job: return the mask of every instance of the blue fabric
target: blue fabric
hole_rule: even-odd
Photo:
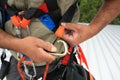
[[[44,15],[39,17],[39,19],[48,29],[53,30],[55,28],[55,24],[51,18],[48,14],[44,14]]]

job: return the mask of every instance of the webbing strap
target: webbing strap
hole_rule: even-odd
[[[67,11],[63,16],[59,23],[64,22],[71,22],[72,19],[74,15],[77,8],[76,4],[78,3],[76,1],[74,4],[70,6],[70,7]],[[56,26],[58,27],[55,27],[53,31],[54,31],[56,36],[58,37],[62,37],[62,36],[64,32],[64,27],[60,26]]]
[[[0,6],[0,28],[4,29],[2,28],[4,28],[5,18],[5,13],[4,8],[3,10]]]
[[[54,11],[58,9],[59,9],[57,2],[57,0],[45,0],[46,3],[49,11]]]
[[[0,7],[4,8],[4,4],[6,4],[7,0],[0,0]]]
[[[55,31],[53,30],[57,28],[58,25],[59,27],[59,23],[62,17],[61,15],[61,11],[58,5],[57,0],[45,0],[46,3],[48,8],[48,13],[49,15],[52,19],[55,24],[55,28],[51,31]]]
[[[72,3],[74,4],[70,6],[70,9],[69,7],[66,13],[65,11],[65,13],[62,17],[61,15],[61,11],[58,5],[57,0],[45,0],[45,2],[42,2],[46,4],[42,5],[38,6],[38,8],[40,8],[41,9],[32,8],[28,9],[30,10],[25,11],[24,16],[25,18],[29,20],[30,19],[34,17],[39,18],[39,17],[44,15],[45,14],[47,13],[42,10],[41,10],[43,7],[43,9],[47,9],[48,7],[48,13],[47,14],[49,15],[55,24],[55,28],[51,31],[55,32],[59,26],[61,22],[71,22],[71,21],[73,17],[77,7],[76,4],[78,2]],[[8,4],[7,10],[11,17],[12,16],[18,14],[18,12],[19,12],[22,10],[18,10],[15,6],[9,6]],[[40,7],[42,6],[42,8]]]
[[[79,57],[80,61],[83,61],[84,64],[85,62],[86,67],[89,68],[88,65],[87,61],[83,52],[80,46],[78,46],[80,54],[79,56],[78,54],[78,59]],[[82,62],[81,62],[81,63],[82,63]]]
[[[70,6],[70,7],[67,11],[62,17],[61,21],[59,22],[71,22],[72,19],[74,15],[77,8],[76,4],[77,2],[74,3],[74,4]]]
[[[76,2],[72,4],[66,12],[62,17],[58,25],[60,25],[62,21],[63,22],[71,22],[77,8],[76,3],[78,2]],[[59,26],[57,26],[53,31],[55,32]]]
[[[88,70],[90,80],[94,80],[94,79],[91,73],[90,72],[87,61],[81,47],[78,45],[79,51],[81,55],[78,55],[78,57],[81,63],[82,63],[83,60],[83,64],[84,62]]]

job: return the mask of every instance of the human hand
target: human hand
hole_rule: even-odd
[[[19,41],[20,42],[18,46],[19,48],[18,52],[19,50],[21,52],[30,58],[34,61],[37,62],[41,62],[45,61],[46,62],[55,60],[56,58],[57,57],[53,56],[48,53],[50,52],[56,52],[57,50],[58,49],[51,44],[40,39],[33,37],[29,36],[29,37],[24,38]],[[48,52],[46,51],[50,51]]]
[[[94,35],[94,32],[92,32],[93,30],[91,26],[85,24],[81,24],[67,23],[63,23],[61,24],[65,29],[65,31],[62,37],[61,38],[68,42],[71,46],[77,45],[82,42],[90,38]]]

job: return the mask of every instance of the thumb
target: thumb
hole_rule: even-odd
[[[75,24],[73,23],[68,23],[62,22],[61,25],[62,26],[67,29],[71,30],[75,30],[75,26],[74,28]]]
[[[57,48],[53,45],[51,43],[47,42],[48,43],[43,43],[43,47],[42,45],[41,47],[48,51],[53,52],[57,52]]]
[[[69,23],[62,22],[61,25],[62,26],[66,28],[70,28],[68,27],[69,25]]]

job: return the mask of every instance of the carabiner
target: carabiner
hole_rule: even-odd
[[[29,71],[24,61],[23,64],[24,66],[25,70],[24,68],[25,74],[31,79],[29,80],[33,80],[36,76],[36,69],[34,63],[32,63],[32,66],[34,74],[33,75],[29,74]]]
[[[27,31],[27,36],[30,36],[31,34],[29,26],[27,25],[26,29]]]
[[[20,27],[16,26],[15,27],[15,31],[18,38],[21,38],[21,34]]]
[[[65,51],[63,52],[65,53],[50,53],[51,55],[61,57],[65,56],[68,52],[68,47],[66,42],[62,40],[59,40],[56,42],[61,43],[59,42],[63,43]]]

